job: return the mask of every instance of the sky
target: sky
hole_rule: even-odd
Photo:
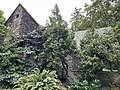
[[[8,19],[9,17],[18,5],[19,3],[23,5],[24,7],[37,22],[41,25],[45,25],[47,19],[48,20],[50,19],[48,18],[51,14],[51,10],[54,8],[55,4],[57,4],[60,10],[60,13],[64,20],[66,20],[69,24],[69,22],[71,18],[71,14],[75,11],[74,10],[75,7],[80,8],[84,8],[85,3],[89,4],[90,2],[90,0],[0,0],[0,8],[4,13],[5,18]]]

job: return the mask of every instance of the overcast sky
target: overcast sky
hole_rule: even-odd
[[[4,15],[6,18],[7,20],[12,13],[19,3],[23,5],[24,7],[32,16],[39,24],[44,25],[45,25],[46,21],[51,14],[51,11],[54,7],[57,2],[57,4],[60,10],[60,14],[62,15],[63,19],[67,21],[68,22],[70,21],[71,15],[73,12],[75,7],[80,8],[84,8],[84,4],[86,3],[89,4],[90,2],[90,0],[0,0],[0,8],[3,12],[4,10]]]

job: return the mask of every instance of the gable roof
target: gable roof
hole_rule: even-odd
[[[32,19],[38,26],[40,26],[35,20],[28,12],[21,4],[19,4],[10,16],[5,23],[6,26],[8,22],[12,16],[16,11],[18,7],[22,7],[22,8]]]
[[[42,25],[39,25],[34,19],[27,11],[20,3],[13,12],[5,23],[5,26],[8,26],[12,28],[13,29],[13,33],[17,36],[22,36],[34,31],[39,27],[42,27]]]

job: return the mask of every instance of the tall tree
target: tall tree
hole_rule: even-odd
[[[80,22],[79,26],[79,30],[89,29],[93,29],[105,27],[115,26],[118,21],[119,23],[120,19],[120,1],[118,0],[91,0],[91,4],[89,5],[86,4],[85,6],[84,13],[82,13],[79,11],[79,14],[76,16],[79,16],[79,19],[76,20],[76,18],[75,14],[77,14],[78,13],[78,9],[75,9],[75,11],[72,20],[72,25],[74,26],[77,24],[74,24],[75,22],[79,20]],[[76,30],[78,29],[74,29],[72,30]],[[78,21],[77,25],[78,23],[79,23]]]
[[[58,75],[59,72],[59,76],[61,76],[60,74],[62,70],[62,75],[63,77],[63,72],[66,77],[68,67],[67,65],[67,61],[66,57],[71,54],[74,53],[74,48],[75,48],[73,44],[73,39],[74,35],[68,30],[66,21],[63,20],[61,15],[59,13],[59,9],[57,5],[57,3],[52,11],[52,15],[49,17],[49,21],[46,25],[46,30],[43,32],[44,36],[43,34],[45,41],[44,45],[44,49],[43,51],[40,55],[40,59],[42,66],[42,67],[52,70],[56,70]]]
[[[84,25],[85,23],[84,24],[85,18],[85,16],[81,14],[85,13],[81,11],[83,10],[80,8],[81,9],[75,8],[74,13],[72,15],[73,17],[71,19],[72,24],[71,28],[73,31],[86,30],[88,28],[84,27],[83,23]]]

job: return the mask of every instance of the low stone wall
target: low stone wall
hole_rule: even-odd
[[[120,77],[120,73],[116,72],[98,72],[97,75],[98,80],[99,79],[101,83],[101,87],[107,86],[113,88],[114,87],[119,88],[119,90],[120,90]]]

